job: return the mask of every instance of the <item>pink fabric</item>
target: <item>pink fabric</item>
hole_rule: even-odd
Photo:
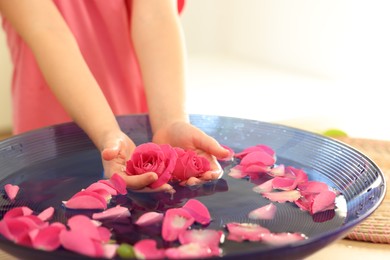
[[[147,106],[139,69],[130,36],[130,20],[129,3],[125,0],[106,0],[82,1],[54,0],[55,3],[78,41],[82,54],[104,93],[112,109],[116,115],[143,113],[147,113]],[[3,19],[3,27],[6,33],[14,68],[12,87],[14,134],[16,134],[30,130],[64,122],[71,120],[49,89],[35,61],[31,51],[5,19]],[[183,6],[183,1],[179,1],[180,10]]]

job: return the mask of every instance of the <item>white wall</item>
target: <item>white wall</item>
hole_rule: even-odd
[[[188,44],[189,56],[189,85],[193,89],[211,93],[215,97],[207,99],[195,90],[190,90],[190,95],[215,105],[213,109],[203,108],[195,101],[189,104],[193,110],[199,112],[213,112],[253,118],[258,120],[283,122],[295,126],[317,130],[325,128],[342,128],[353,136],[390,139],[390,123],[386,119],[388,98],[387,93],[390,83],[390,1],[382,0],[365,1],[355,0],[271,0],[189,0],[182,18]]]

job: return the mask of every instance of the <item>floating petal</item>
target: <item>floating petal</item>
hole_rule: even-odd
[[[271,232],[268,229],[257,224],[247,223],[243,223],[231,222],[226,225],[227,228],[229,232],[227,239],[239,242],[241,242],[245,240],[254,241],[261,241],[263,235]]]
[[[269,244],[276,245],[276,246],[281,245],[290,244],[307,239],[307,238],[304,234],[300,233],[270,233],[268,234],[264,234],[262,237],[262,242]]]
[[[198,200],[194,199],[190,199],[181,207],[186,210],[190,213],[190,214],[195,220],[197,222],[203,225],[208,225],[211,221],[211,216],[208,209],[203,203]]]
[[[113,207],[101,212],[95,213],[92,215],[92,219],[97,220],[117,219],[126,218],[130,216],[131,216],[131,214],[128,208],[118,205],[114,207]]]
[[[145,226],[161,223],[164,217],[163,213],[155,212],[146,212],[139,217],[135,223],[136,225],[141,226]]]
[[[269,203],[269,204],[256,209],[251,211],[248,215],[249,218],[254,220],[261,219],[269,220],[274,219],[277,209],[277,208],[273,203]]]
[[[4,185],[4,188],[7,195],[10,200],[14,200],[16,197],[20,189],[21,188],[17,185],[8,184]]]
[[[133,249],[137,259],[165,259],[165,251],[166,250],[157,248],[157,244],[155,240],[149,239],[143,239],[145,240],[141,240],[134,244]]]
[[[51,219],[53,216],[55,211],[54,207],[49,207],[43,211],[42,212],[38,214],[38,218],[39,218],[43,221],[47,221]]]
[[[195,219],[192,216],[187,210],[180,208],[173,208],[167,210],[164,217],[162,227],[162,236],[165,241],[172,241],[176,240],[181,232],[183,232],[194,223]]]
[[[275,202],[283,203],[288,201],[290,202],[294,202],[300,198],[301,196],[300,192],[296,190],[293,190],[289,191],[284,191],[272,192],[268,192],[262,193],[263,196],[268,199]]]

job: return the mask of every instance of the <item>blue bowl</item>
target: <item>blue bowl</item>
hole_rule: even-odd
[[[277,156],[277,164],[284,164],[305,170],[311,180],[323,181],[341,194],[337,197],[336,210],[323,212],[313,216],[299,209],[291,203],[277,204],[279,214],[272,220],[250,220],[247,216],[248,211],[270,203],[251,190],[254,184],[249,181],[235,179],[227,175],[232,163],[221,162],[226,172],[222,179],[195,187],[178,187],[174,198],[168,198],[166,194],[160,193],[147,194],[130,192],[124,198],[117,198],[117,202],[132,208],[132,217],[135,218],[145,211],[154,210],[164,211],[168,208],[181,206],[190,198],[195,198],[203,202],[209,209],[214,221],[207,228],[223,229],[225,224],[232,221],[258,223],[268,228],[273,232],[300,232],[305,234],[309,239],[286,245],[267,245],[260,242],[247,242],[241,243],[225,240],[222,259],[303,259],[333,242],[344,237],[350,230],[372,214],[384,199],[386,188],[384,175],[374,162],[354,148],[333,139],[309,132],[281,125],[237,118],[205,115],[191,115],[191,122],[221,143],[230,147],[238,152],[249,146],[264,144],[274,149]],[[4,192],[0,198],[0,218],[11,208],[19,206],[28,206],[38,213],[51,205],[57,209],[53,220],[64,222],[74,214],[81,213],[64,209],[61,202],[69,198],[78,191],[103,177],[100,155],[84,132],[75,123],[67,123],[33,131],[6,139],[0,142],[0,186],[10,183],[19,185],[21,189],[16,200],[12,202],[8,200]],[[63,250],[47,252],[17,245],[0,236],[0,249],[22,259],[90,259],[90,258]],[[130,115],[117,118],[124,132],[128,134],[137,145],[151,140],[152,135],[147,115]],[[118,241],[133,243],[146,234],[153,236],[156,232],[136,228],[131,221],[125,225],[118,223],[109,223]]]

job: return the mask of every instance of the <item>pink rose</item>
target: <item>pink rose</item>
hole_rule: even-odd
[[[177,147],[173,149],[175,149],[178,156],[176,163],[176,166],[172,174],[172,178],[175,180],[181,181],[189,179],[191,177],[199,177],[206,171],[210,170],[210,162],[204,157],[198,155],[192,150],[184,150]]]
[[[177,155],[175,151],[171,146],[166,144],[160,145],[151,142],[137,146],[132,155],[131,159],[127,161],[126,168],[126,173],[129,175],[138,175],[143,174],[147,172],[153,172],[157,174],[159,179],[148,186],[152,188],[157,188],[166,183],[171,179],[173,171],[176,165]]]

